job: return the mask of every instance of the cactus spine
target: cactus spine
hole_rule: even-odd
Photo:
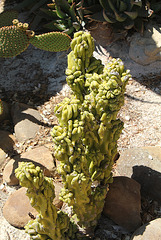
[[[53,182],[51,178],[44,177],[43,172],[39,166],[35,167],[33,163],[22,162],[16,170],[15,169],[16,177],[19,179],[21,186],[27,187],[27,191],[26,195],[29,197],[31,205],[37,210],[39,214],[37,215],[36,219],[29,221],[25,228],[26,232],[31,235],[31,239],[46,240],[65,240],[76,239],[75,234],[77,230],[76,224],[72,223],[67,215],[61,211],[57,211],[56,207],[52,204],[54,197],[55,199],[55,194]]]
[[[79,225],[85,229],[94,228],[101,213],[104,205],[104,200],[108,190],[108,183],[112,182],[112,169],[114,156],[117,152],[117,141],[123,128],[123,123],[117,118],[117,114],[124,102],[124,93],[127,82],[130,77],[129,70],[125,70],[123,63],[120,59],[113,59],[104,67],[99,59],[93,58],[94,45],[94,41],[90,34],[86,32],[81,31],[74,34],[74,38],[71,43],[71,51],[68,56],[68,68],[66,69],[67,81],[73,92],[71,99],[66,98],[59,104],[55,108],[55,113],[59,121],[59,125],[54,127],[51,133],[55,144],[55,156],[60,162],[58,169],[64,183],[64,188],[62,189],[60,198],[71,206]]]

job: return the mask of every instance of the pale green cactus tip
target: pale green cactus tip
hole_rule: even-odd
[[[53,200],[55,196],[53,181],[52,179],[44,176],[42,171],[39,166],[35,166],[32,162],[20,162],[19,167],[15,170],[16,176],[20,180],[20,185],[28,188],[26,195],[29,197],[31,205],[36,209],[39,214],[37,215],[36,219],[29,221],[25,228],[26,232],[30,235],[31,239],[37,239],[41,240],[43,239],[60,240],[64,239],[68,240],[72,239],[76,239],[76,234],[78,231],[77,227],[73,221],[68,217],[68,215],[61,211],[57,211],[56,207],[53,204]]]
[[[18,165],[20,166],[15,170],[16,177],[19,179],[20,185],[29,188],[34,188],[39,189],[41,187],[44,180],[44,177],[43,172],[39,166],[34,167],[36,166],[33,163],[29,162],[22,162]]]
[[[125,70],[123,62],[119,59],[115,59],[109,60],[108,64],[104,67],[101,61],[93,57],[94,45],[94,41],[90,34],[86,32],[81,31],[74,34],[74,38],[71,43],[71,47],[72,51],[68,54],[68,68],[66,69],[67,81],[73,92],[73,94],[70,99],[66,98],[59,104],[55,108],[55,115],[58,117],[59,125],[54,127],[51,133],[55,146],[55,156],[60,162],[58,168],[58,172],[62,175],[62,179],[64,183],[64,187],[61,192],[61,199],[73,207],[73,210],[77,217],[79,224],[85,228],[89,228],[95,225],[102,211],[106,194],[108,190],[108,183],[112,182],[112,172],[113,160],[117,152],[117,141],[123,128],[123,122],[117,118],[117,114],[124,102],[124,94],[126,85],[131,76],[129,70]]]

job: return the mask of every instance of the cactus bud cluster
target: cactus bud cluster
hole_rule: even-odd
[[[94,40],[88,32],[81,31],[74,34],[74,38],[71,43],[71,47],[72,51],[68,54],[68,68],[66,69],[67,81],[73,92],[73,94],[70,99],[66,98],[59,104],[55,108],[55,114],[59,121],[59,125],[54,127],[51,133],[55,146],[55,156],[60,162],[58,167],[58,171],[61,175],[64,183],[64,187],[61,192],[60,198],[71,206],[76,217],[79,225],[87,229],[95,226],[104,206],[104,202],[108,189],[108,183],[112,182],[112,174],[111,172],[114,158],[117,152],[117,141],[123,128],[123,123],[117,118],[117,114],[124,102],[124,97],[125,87],[129,78],[131,78],[129,71],[124,69],[123,62],[119,59],[111,59],[105,67],[101,61],[93,57],[94,45]]]
[[[54,197],[55,199],[55,194],[54,187],[52,179],[44,176],[42,171],[39,166],[35,167],[34,163],[21,162],[16,170],[15,169],[16,177],[19,179],[21,186],[27,187],[27,191],[26,195],[29,197],[31,205],[37,210],[39,214],[37,215],[36,219],[29,221],[25,228],[26,232],[30,235],[31,239],[45,240],[54,239],[60,240],[64,239],[68,240],[72,239],[76,239],[75,235],[77,231],[77,227],[70,219],[67,215],[61,211],[57,211],[56,207],[52,204]]]

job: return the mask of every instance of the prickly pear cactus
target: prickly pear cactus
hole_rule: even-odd
[[[20,185],[26,187],[27,191],[26,195],[29,197],[31,205],[37,210],[39,214],[37,215],[36,219],[29,221],[25,228],[26,232],[30,235],[31,239],[46,240],[61,240],[65,239],[68,240],[72,239],[76,239],[75,234],[77,230],[76,224],[72,223],[67,215],[61,211],[57,211],[56,207],[52,204],[54,197],[55,199],[55,194],[53,182],[51,178],[44,177],[43,172],[39,166],[35,167],[33,163],[22,162],[19,166],[15,171],[16,175],[20,182]]]
[[[34,45],[36,47],[40,49],[53,52],[64,51],[68,49],[70,45],[71,39],[67,34],[59,32],[52,32],[39,35],[35,35],[34,31],[30,30],[28,30],[28,24],[19,22],[16,18],[13,21],[13,26],[7,26],[0,28],[0,57],[13,57],[21,53],[25,50],[26,50],[30,43]]]
[[[55,108],[55,114],[59,121],[59,125],[54,127],[51,133],[55,144],[55,156],[60,162],[58,169],[64,183],[64,188],[62,189],[60,198],[71,206],[79,225],[88,231],[88,229],[95,227],[102,211],[104,204],[104,200],[108,190],[108,183],[112,183],[112,174],[111,172],[117,150],[117,141],[123,128],[123,123],[117,118],[117,114],[124,102],[124,91],[128,80],[131,76],[129,70],[125,70],[123,63],[120,59],[113,59],[104,67],[100,61],[93,57],[94,45],[94,41],[90,34],[86,32],[81,31],[74,34],[74,38],[71,43],[71,51],[68,56],[68,68],[66,69],[67,81],[73,92],[71,99],[66,98],[59,104]]]

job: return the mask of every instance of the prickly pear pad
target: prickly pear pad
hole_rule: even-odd
[[[50,32],[52,33],[47,33],[35,36],[34,37],[30,39],[30,43],[36,47],[41,49],[44,50],[54,52],[64,51],[68,49],[70,46],[71,38],[66,34],[59,32]]]
[[[29,40],[24,30],[19,28],[16,26],[6,26],[8,27],[4,27],[0,28],[0,57],[13,57],[19,54],[25,50],[28,46],[29,44]]]

